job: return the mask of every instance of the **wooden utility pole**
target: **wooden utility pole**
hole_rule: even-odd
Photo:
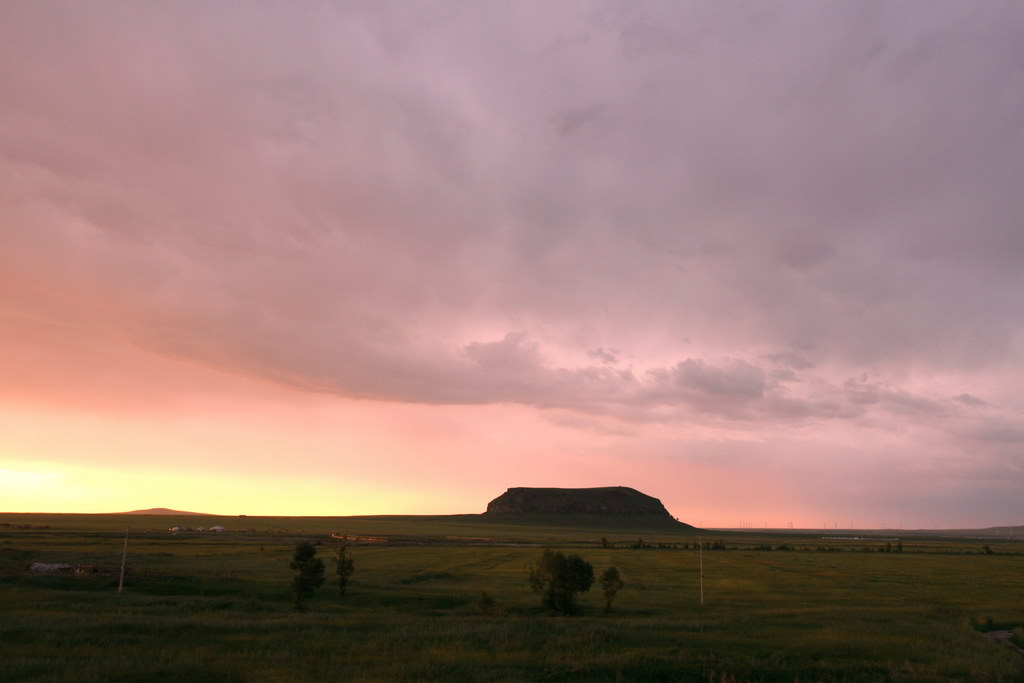
[[[118,589],[119,594],[123,592],[123,588],[126,564],[126,559],[128,536],[128,528],[126,527],[123,550],[119,584]]]

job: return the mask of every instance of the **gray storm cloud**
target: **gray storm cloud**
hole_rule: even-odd
[[[2,303],[9,312],[88,327],[159,353],[310,390],[385,400],[437,403],[509,402],[638,420],[717,418],[771,424],[817,420],[967,420],[979,409],[998,413],[1000,428],[956,426],[977,438],[1005,439],[1019,430],[1024,292],[1024,131],[1024,7],[944,2],[813,3],[470,3],[150,4],[10,3],[0,11],[0,189]]]

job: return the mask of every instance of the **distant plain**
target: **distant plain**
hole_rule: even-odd
[[[1024,679],[1024,654],[986,638],[983,632],[1004,628],[1024,637],[1024,542],[1010,538],[953,538],[888,531],[842,539],[842,532],[702,532],[587,525],[569,517],[559,525],[495,523],[473,515],[438,517],[244,517],[0,514],[0,681],[236,681],[335,680],[375,681],[476,680],[788,681],[801,680],[1017,681]],[[580,554],[599,572],[611,565],[620,568],[626,585],[606,615],[598,586],[580,597],[581,615],[570,617],[546,615],[527,584],[527,570],[546,546]],[[296,541],[313,540],[328,567],[327,582],[300,613],[291,609],[289,561]],[[354,537],[355,573],[347,597],[331,582],[332,533]],[[43,574],[27,571],[32,562],[73,563],[108,570],[86,575]],[[116,589],[126,526],[129,572],[122,595]],[[167,532],[174,525],[191,528],[225,525],[226,533]],[[705,605],[700,605],[698,538],[703,542]],[[483,591],[493,598],[493,608],[480,600]]]

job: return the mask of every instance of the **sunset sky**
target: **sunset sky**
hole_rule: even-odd
[[[0,511],[107,512],[159,506],[226,514],[432,514],[477,512],[508,487],[626,485],[659,498],[681,520],[706,526],[966,527],[1024,523],[1024,8],[1019,2],[617,2],[444,0],[404,2],[70,2],[0,0]]]

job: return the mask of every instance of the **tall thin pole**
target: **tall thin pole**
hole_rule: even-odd
[[[702,540],[698,540],[699,561],[700,573],[699,571],[700,579],[700,603],[702,607],[704,604],[704,573],[703,569],[702,546]]]
[[[119,593],[123,592],[124,578],[125,574],[128,537],[128,528],[126,527],[124,543],[120,573],[120,577],[118,589]]]

